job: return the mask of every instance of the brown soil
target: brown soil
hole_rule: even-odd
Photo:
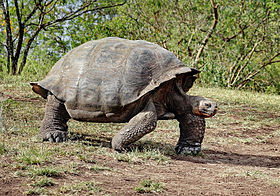
[[[105,167],[111,168],[113,171],[96,172],[88,169],[83,164],[78,168],[80,172],[79,175],[71,174],[64,174],[60,177],[55,179],[56,184],[49,189],[56,189],[59,184],[74,182],[94,180],[103,191],[102,194],[121,195],[142,195],[134,190],[144,178],[163,183],[164,191],[159,193],[146,193],[143,195],[207,195],[211,196],[216,195],[251,195],[249,196],[270,195],[280,196],[280,137],[270,137],[263,142],[257,143],[236,143],[226,142],[222,145],[217,142],[210,142],[210,138],[214,138],[221,135],[225,138],[234,136],[230,133],[225,133],[215,129],[207,129],[204,141],[204,147],[202,156],[193,157],[191,156],[170,156],[171,160],[166,164],[158,164],[154,161],[148,161],[144,163],[130,163],[116,160],[109,156],[95,155],[91,158]],[[0,169],[0,195],[8,195],[12,196],[23,195],[24,190],[21,187],[26,185],[27,177],[18,177],[4,167]],[[229,128],[243,133],[236,137],[243,138],[255,137],[261,134],[268,136],[280,130],[279,124],[272,127],[264,127],[256,130],[248,129],[240,130],[238,123],[232,123],[219,128]],[[160,143],[163,147],[171,144]],[[239,120],[243,116],[234,116]],[[265,116],[272,116],[272,114],[265,114]],[[2,161],[9,162],[9,160],[3,160]]]

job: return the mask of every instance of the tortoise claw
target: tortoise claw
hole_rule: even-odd
[[[54,143],[63,142],[67,141],[67,132],[63,131],[51,131],[53,132],[49,132],[42,137],[43,141],[49,141]]]
[[[176,155],[177,154],[187,155],[191,155],[195,156],[198,155],[201,151],[201,145],[200,143],[196,143],[193,145],[187,145],[177,144],[175,148]]]

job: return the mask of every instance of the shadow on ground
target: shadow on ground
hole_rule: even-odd
[[[182,156],[172,157],[172,159],[174,159],[184,161],[190,161],[190,162],[206,164],[208,163],[213,164],[228,164],[246,166],[260,167],[273,168],[280,168],[280,156],[255,155],[227,152],[215,150],[207,149],[209,150],[203,150],[203,155],[201,156],[196,157],[186,156]]]
[[[280,156],[255,155],[227,152],[220,150],[210,150],[212,149],[203,150],[201,155],[197,156],[193,156],[175,155],[175,153],[170,153],[170,150],[174,149],[174,146],[164,143],[149,141],[144,142],[140,142],[131,146],[130,150],[134,150],[137,148],[138,151],[143,151],[144,149],[155,150],[159,150],[165,155],[171,157],[171,159],[176,160],[183,161],[187,161],[195,163],[208,164],[229,164],[245,166],[263,167],[270,168],[280,168]],[[74,141],[80,141],[85,145],[106,147],[111,149],[111,137],[107,137],[98,135],[91,134],[77,133],[71,132],[70,135],[69,140]]]
[[[70,141],[78,141],[84,144],[84,145],[93,146],[97,146],[106,147],[110,148],[111,146],[111,138],[100,135],[89,134],[81,133],[69,132],[69,137],[68,135]]]

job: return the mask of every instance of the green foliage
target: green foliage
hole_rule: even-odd
[[[260,1],[247,1],[239,0],[235,1],[213,0],[218,7],[218,22],[216,27],[196,65],[193,64],[207,34],[211,29],[213,18],[213,8],[210,1],[159,0],[129,0],[122,6],[107,8],[85,13],[67,20],[63,23],[56,23],[48,26],[39,32],[31,48],[27,61],[27,66],[23,71],[26,81],[44,77],[54,63],[63,55],[75,47],[87,41],[113,36],[131,39],[142,39],[156,43],[173,52],[187,66],[194,66],[202,71],[198,82],[205,86],[214,86],[249,89],[269,93],[280,94],[280,40],[279,36],[280,26],[280,19],[279,15],[280,3],[274,0]],[[45,24],[49,24],[58,18],[63,17],[72,10],[76,9],[86,2],[78,0],[62,0],[54,1],[42,9],[46,11],[51,8],[42,21]],[[0,79],[6,77],[8,71],[6,62],[7,54],[4,47],[0,47]],[[36,25],[26,25],[22,51],[26,48],[27,44],[36,30]],[[125,2],[118,0],[97,1],[86,9],[93,9],[99,7],[105,7]],[[16,10],[12,9],[14,5],[11,0],[11,20],[13,36],[17,36],[20,30],[17,26]],[[27,15],[33,8],[34,0],[24,1],[23,17]],[[4,45],[6,40],[5,23],[0,24],[0,45]],[[32,18],[32,23],[37,24],[40,20],[40,14],[38,10]],[[0,12],[0,16],[3,21],[3,12]],[[48,1],[42,1],[43,5]],[[21,56],[19,61],[24,60]]]
[[[50,49],[48,51],[52,56],[60,57],[71,49],[72,49],[88,41],[101,38],[101,37],[105,37],[110,36],[109,32],[106,36],[99,36],[103,33],[104,29],[100,29],[99,31],[96,31],[97,26],[105,21],[112,19],[116,12],[117,8],[113,7],[114,8],[103,9],[99,9],[94,12],[89,12],[74,18],[70,20],[65,23],[60,23],[54,27],[50,27],[48,32],[41,34],[39,40]],[[95,7],[106,7],[119,4],[125,1],[117,0],[101,0],[103,1],[98,1],[90,7],[91,9]],[[68,7],[74,4],[80,5],[82,1],[76,0],[70,1],[63,1],[67,3],[62,7]]]
[[[280,81],[279,62],[280,48],[279,29],[279,10],[280,4],[273,1],[239,1],[231,2],[220,0],[215,2],[219,5],[218,10],[218,24],[204,52],[200,58],[196,67],[203,71],[199,81],[204,85],[210,85],[234,88],[246,88],[264,92],[280,94]],[[192,66],[194,60],[203,40],[210,29],[213,18],[212,14],[213,10],[209,1],[169,1],[165,0],[161,1],[148,0],[140,1],[135,1],[131,0],[124,6],[118,8],[116,16],[109,20],[105,20],[95,25],[95,31],[99,38],[110,36],[116,36],[131,39],[144,39],[150,41],[155,42],[173,52],[188,66]]]
[[[10,190],[9,184],[0,188],[6,192],[12,190],[14,194],[39,195],[105,195],[106,193],[114,195],[156,194],[161,195],[185,195],[191,194],[199,195],[202,191],[211,196],[216,191],[207,192],[209,187],[221,187],[220,181],[230,186],[234,183],[241,183],[247,182],[240,193],[251,190],[250,183],[259,181],[260,188],[258,194],[262,194],[263,188],[268,187],[278,190],[280,183],[280,179],[275,170],[279,165],[276,158],[279,154],[278,146],[280,137],[279,122],[280,110],[280,96],[247,91],[218,88],[206,88],[195,85],[189,92],[193,95],[204,95],[219,102],[219,113],[213,118],[207,120],[207,128],[202,148],[203,156],[193,157],[177,156],[173,150],[179,137],[179,128],[177,120],[167,121],[159,121],[156,130],[141,139],[132,146],[132,151],[119,153],[110,148],[110,142],[112,138],[124,125],[123,123],[88,123],[71,120],[68,124],[70,133],[75,136],[64,143],[41,142],[37,137],[45,106],[46,101],[32,92],[29,85],[23,77],[8,77],[0,81],[0,90],[8,99],[2,102],[4,119],[6,131],[0,133],[0,178],[6,179],[2,182],[14,182]],[[184,189],[194,185],[192,179],[198,179],[198,191]],[[200,182],[200,178],[205,178],[210,183],[208,187],[203,188],[204,181]],[[228,193],[228,189],[224,186],[223,193]],[[234,186],[231,193],[237,193]]]
[[[62,38],[57,36],[67,30],[70,32],[69,27],[73,27],[74,23],[71,25],[67,22],[85,14],[90,13],[90,16],[100,18],[104,17],[101,12],[103,9],[110,8],[122,5],[125,2],[113,1],[99,1],[91,0],[87,1],[79,0],[44,0],[40,1],[32,0],[23,0],[17,1],[0,1],[0,6],[1,10],[0,15],[1,20],[0,37],[0,43],[5,46],[5,52],[8,53],[1,56],[7,56],[6,63],[7,72],[13,75],[20,74],[25,66],[28,53],[32,47],[35,40],[41,45],[43,41],[48,42],[45,38],[53,37],[53,40],[62,48],[64,53],[67,49],[64,42],[72,37],[67,36]],[[84,30],[83,25],[80,30]],[[84,42],[85,38],[80,41]],[[52,52],[56,50],[50,49]],[[0,50],[2,55],[3,50]],[[2,67],[1,65],[0,72]]]
[[[205,59],[208,61],[206,71],[213,68],[213,71],[219,76],[218,85],[241,88],[242,87],[248,87],[251,89],[264,91],[266,87],[272,86],[277,87],[280,81],[275,81],[276,76],[280,74],[278,73],[273,76],[268,74],[272,70],[279,65],[279,50],[280,40],[278,35],[279,27],[276,22],[279,21],[279,16],[274,15],[280,10],[268,7],[270,1],[263,2],[255,1],[241,1],[237,3],[230,2],[226,4],[221,1],[220,8],[220,22],[214,38],[213,36],[213,44],[209,44],[209,59]],[[257,81],[263,79],[270,81],[269,84],[265,82],[261,87]],[[215,63],[214,68],[209,64]],[[259,75],[266,75],[264,77]],[[213,59],[211,63],[210,59]]]

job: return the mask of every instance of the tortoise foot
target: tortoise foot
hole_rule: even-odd
[[[61,131],[56,130],[58,131],[51,131],[39,134],[39,135],[43,140],[44,141],[56,142],[56,143],[60,142],[64,142],[67,141],[67,133],[69,132]]]
[[[199,143],[195,143],[194,145],[178,144],[175,146],[175,150],[176,154],[188,155],[192,155],[194,156],[198,155],[201,150],[201,144]]]

